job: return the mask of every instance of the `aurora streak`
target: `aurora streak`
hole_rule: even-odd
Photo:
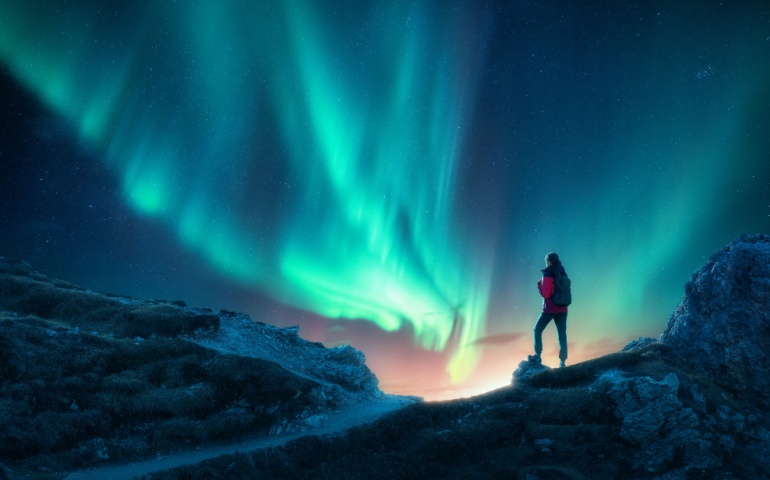
[[[386,1],[376,8],[385,12],[374,32],[364,23],[336,20],[299,1],[278,3],[242,2],[200,5],[184,10],[151,1],[142,7],[139,25],[121,24],[125,12],[68,10],[63,16],[40,14],[43,9],[14,4],[3,10],[2,60],[55,110],[75,124],[84,143],[102,152],[111,169],[123,179],[124,194],[138,212],[161,219],[177,231],[182,242],[198,251],[218,268],[287,302],[326,316],[368,320],[391,332],[409,321],[422,348],[443,350],[452,333],[452,309],[461,302],[465,305],[459,332],[463,344],[483,335],[489,285],[489,268],[482,252],[464,247],[453,222],[454,177],[466,127],[461,112],[473,106],[473,68],[448,54],[446,47],[470,40],[440,19],[427,18],[426,11]],[[461,381],[474,363],[473,350],[460,349],[451,365],[453,377]],[[382,43],[373,54],[344,41],[345,37],[371,36]],[[287,170],[263,182],[260,166],[268,162],[283,162]],[[234,214],[228,206],[246,204],[254,207],[249,216]],[[264,143],[282,142],[283,151],[261,154]],[[394,42],[385,32],[403,30],[402,40]],[[287,182],[286,192],[275,198],[278,182]],[[279,211],[261,215],[262,201]],[[420,31],[432,31],[432,44],[425,44]],[[372,71],[361,59],[384,67]],[[271,123],[271,132],[258,128]]]
[[[694,19],[685,6],[652,5],[604,10],[560,1],[549,7],[526,1],[479,6],[457,2],[338,2],[284,1],[164,2],[69,2],[0,0],[0,63],[21,84],[71,127],[81,145],[102,161],[119,182],[124,199],[135,213],[174,232],[178,242],[220,273],[279,302],[326,317],[371,322],[385,332],[409,331],[419,349],[449,353],[445,366],[454,384],[466,381],[495,349],[483,340],[531,330],[541,301],[532,293],[545,252],[559,251],[575,281],[570,337],[577,358],[594,355],[638,335],[656,335],[681,295],[681,286],[706,255],[744,231],[770,231],[767,109],[770,83],[770,29],[762,2],[724,12],[715,6],[699,6]]]

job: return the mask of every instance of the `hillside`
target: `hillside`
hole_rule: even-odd
[[[630,343],[620,352],[556,370],[522,361],[514,373],[511,386],[468,399],[432,403],[418,402],[339,435],[303,435],[290,443],[231,454],[141,477],[147,479],[350,479],[437,478],[468,479],[508,478],[532,480],[561,479],[770,479],[770,394],[766,387],[770,366],[765,348],[770,344],[770,235],[744,236],[715,254],[687,283],[681,305],[673,312],[660,339],[644,338]],[[77,466],[116,463],[223,439],[288,427],[300,431],[313,415],[333,405],[375,400],[382,397],[360,354],[351,349],[331,350],[300,340],[293,331],[257,324],[230,312],[211,313],[168,302],[139,302],[88,292],[42,277],[20,264],[6,265],[0,285],[2,315],[0,341],[4,426],[0,445],[1,461],[18,472],[51,472],[50,479]],[[335,373],[323,373],[306,365],[309,355],[327,359]],[[281,365],[269,360],[296,347],[293,361]],[[251,336],[263,338],[264,344],[245,342],[240,341]],[[82,333],[96,328],[117,333]],[[253,356],[264,351],[265,360]]]
[[[188,307],[181,301],[138,300],[89,291],[62,281],[51,279],[33,270],[24,262],[0,258],[0,425],[0,462],[25,478],[30,471],[45,478],[61,478],[65,473],[84,468],[127,462],[241,439],[299,432],[320,425],[329,413],[352,404],[382,402],[387,398],[377,387],[377,379],[365,365],[364,354],[348,346],[329,349],[299,338],[297,327],[284,329],[252,321],[245,314]]]
[[[153,475],[153,480],[202,479],[336,479],[437,478],[460,479],[649,479],[672,480],[697,479],[770,479],[770,424],[767,382],[769,362],[764,348],[770,340],[770,236],[744,236],[713,255],[686,286],[682,303],[673,313],[660,339],[639,339],[626,346],[623,351],[561,369],[539,368],[523,361],[517,369],[511,386],[469,399],[449,402],[416,404],[385,417],[373,425],[354,429],[347,436],[302,438],[283,447],[234,455]]]

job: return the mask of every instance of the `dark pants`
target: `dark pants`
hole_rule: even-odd
[[[534,331],[534,345],[536,354],[540,355],[543,349],[542,342],[542,333],[551,320],[555,322],[557,330],[560,349],[558,357],[562,360],[566,360],[568,356],[567,339],[566,328],[567,312],[561,313],[547,313],[543,312],[538,319]]]

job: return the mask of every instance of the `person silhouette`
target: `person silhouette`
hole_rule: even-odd
[[[552,252],[545,256],[546,268],[541,271],[543,276],[537,283],[538,290],[543,299],[543,309],[534,328],[534,347],[535,355],[530,355],[529,360],[534,362],[541,363],[541,354],[543,349],[542,340],[542,332],[553,319],[557,329],[559,348],[560,367],[564,367],[568,354],[566,326],[568,307],[555,304],[552,299],[554,291],[554,281],[557,276],[568,276],[557,254]]]

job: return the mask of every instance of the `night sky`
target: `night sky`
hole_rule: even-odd
[[[253,319],[282,326],[299,325],[302,337],[328,345],[351,344],[364,352],[384,391],[442,399],[479,393],[509,383],[512,370],[531,350],[531,332],[541,307],[536,285],[546,252],[557,251],[574,283],[569,318],[570,364],[611,352],[640,336],[658,336],[683,295],[683,285],[708,256],[743,233],[770,233],[770,6],[765,2],[658,1],[630,2],[516,1],[220,1],[0,1],[0,255],[27,259],[36,269],[94,290],[142,298],[183,299],[190,305],[247,312]],[[557,364],[556,331],[551,325],[545,334],[544,364]]]

